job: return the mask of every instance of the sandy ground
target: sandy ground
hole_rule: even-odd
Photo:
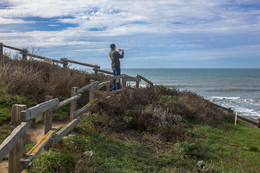
[[[5,160],[5,161],[0,162],[0,167],[1,173],[8,173],[8,161]]]

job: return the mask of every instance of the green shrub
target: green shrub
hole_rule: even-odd
[[[259,151],[257,146],[251,146],[249,149],[249,151],[258,152]]]
[[[37,156],[33,162],[33,172],[37,173],[54,172],[74,172],[74,170],[76,163],[74,158],[73,155],[67,153],[54,151],[50,150],[49,152],[43,152],[38,156]]]
[[[182,141],[184,142],[178,142],[174,144],[174,148],[177,153],[189,156],[193,154],[191,153],[194,153],[194,149],[195,151],[196,149],[195,143],[190,143],[186,141]]]

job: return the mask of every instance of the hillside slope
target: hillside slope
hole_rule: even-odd
[[[260,130],[242,125],[234,126],[232,112],[218,106],[191,92],[182,92],[175,89],[168,89],[162,86],[156,86],[150,89],[145,88],[134,89],[130,88],[119,94],[101,98],[91,111],[83,117],[81,122],[70,135],[66,137],[51,150],[42,152],[34,161],[34,172],[219,172],[223,171],[228,172],[260,172],[260,153],[259,149],[260,139]],[[86,85],[91,76],[85,73],[39,62],[31,61],[8,60],[0,63],[0,78],[1,82],[0,97],[0,136],[2,141],[10,131],[9,125],[11,105],[15,103],[25,104],[29,107],[41,102],[47,94],[57,97],[61,100],[70,96],[70,87],[75,86],[80,87]],[[69,117],[69,107],[54,112],[54,120],[61,121]],[[101,81],[106,79],[106,76],[100,75]],[[84,105],[84,100],[80,100],[79,105]],[[83,154],[87,151],[94,154]]]

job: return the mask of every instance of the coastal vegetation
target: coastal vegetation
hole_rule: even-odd
[[[100,97],[98,102],[89,113],[85,115],[72,133],[48,151],[43,151],[34,161],[34,172],[224,172],[260,172],[260,152],[260,130],[240,124],[234,127],[233,122],[234,117],[231,110],[223,109],[200,96],[188,91],[180,91],[176,89],[168,89],[162,86],[156,86],[152,89],[145,88],[133,89],[129,88],[122,93],[108,97]],[[23,61],[7,58],[0,62],[0,143],[10,134],[10,126],[11,106],[16,103],[25,104],[30,107],[44,101],[45,95],[51,95],[61,100],[70,97],[70,88],[76,86],[81,87],[87,84],[92,75],[81,71],[66,69],[57,66],[35,61]],[[69,116],[69,106],[54,112],[54,121],[65,121]],[[84,105],[87,100],[81,99],[78,104]],[[101,81],[107,79],[105,75],[99,75]],[[34,144],[29,144],[26,149],[29,150]]]

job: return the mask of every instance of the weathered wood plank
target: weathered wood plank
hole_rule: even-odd
[[[253,121],[238,115],[237,117],[239,121],[240,120],[241,120],[250,124],[256,127],[258,127],[258,126],[257,122]]]
[[[21,173],[32,173],[33,167],[33,163],[31,162],[28,167],[28,168],[21,171]]]
[[[153,87],[153,83],[151,81],[140,75],[137,75],[136,77],[143,80],[150,85],[147,86]]]
[[[3,47],[3,43],[0,43],[0,60],[3,59],[3,53],[4,55]]]
[[[25,133],[23,134],[21,134],[12,150],[9,152],[8,167],[8,171],[11,172],[20,172],[21,170],[19,162],[22,157],[25,153]],[[20,115],[22,110],[26,110],[27,106],[25,105],[15,104],[13,105],[12,106],[12,112],[11,121],[12,125],[11,128],[12,130],[16,127],[20,125],[21,123]]]
[[[113,72],[108,71],[99,69],[95,69],[98,71],[104,73],[113,75]]]
[[[77,103],[75,99],[74,102],[73,100],[70,104],[70,121],[72,121],[74,119],[76,107],[77,107]],[[72,87],[71,90],[71,96],[73,96],[77,95],[77,91],[78,87]]]
[[[23,54],[22,55],[22,59],[24,60],[28,60],[27,59],[28,50],[27,49],[23,49],[23,51],[19,53]]]
[[[81,99],[82,94],[78,94],[78,95],[73,96],[67,99],[62,101],[63,102],[60,102],[56,108],[57,109],[61,108],[61,107],[65,106],[74,101],[79,99],[80,97]]]
[[[126,88],[126,78],[122,78],[122,88]]]
[[[54,98],[56,99],[53,99],[49,101],[44,102],[28,109],[26,111],[22,111],[21,114],[21,120],[24,121],[28,121],[36,117],[36,116],[45,112],[48,110],[55,108],[59,103],[59,99],[58,98]]]
[[[116,79],[127,78],[128,76],[124,74],[116,76],[109,76],[110,79]]]
[[[94,86],[89,89],[89,101],[93,100],[95,97],[95,93],[96,87],[97,85]],[[90,81],[91,83],[95,83],[95,80],[91,79]]]
[[[108,84],[107,82],[106,89],[106,93],[109,94],[110,90],[111,81],[110,80]]]
[[[98,85],[97,86],[97,90],[98,90],[104,87],[105,85],[106,87],[109,83],[110,85],[110,81],[107,81],[103,82]]]
[[[131,81],[140,82],[142,80],[138,78],[130,77],[132,78],[126,78],[126,81]]]
[[[53,111],[51,110],[49,110],[45,112],[45,116],[44,121],[45,129],[44,133],[45,135],[47,134],[50,129],[51,131],[52,125],[52,121]],[[48,101],[53,99],[53,96],[46,95],[48,96],[45,97],[45,101]]]
[[[3,44],[3,48],[4,47],[15,50],[19,51],[23,51],[25,50],[13,47],[6,45]]]
[[[96,87],[98,85],[98,81],[91,83],[88,85],[81,88],[77,90],[78,93],[82,93],[88,90],[92,87]]]
[[[48,59],[52,61],[52,62],[61,63],[59,64],[64,64],[64,62],[62,61],[49,58],[42,56],[37,55],[28,53],[25,54],[28,56],[29,56],[40,59],[44,60]],[[22,54],[24,53],[22,52],[21,52]]]
[[[44,62],[50,64],[54,63],[53,62],[53,60],[49,58],[44,58]]]
[[[84,106],[80,109],[75,112],[76,116],[78,116],[87,111],[92,107],[97,100],[98,99],[95,99],[91,100],[88,104]]]
[[[95,68],[97,67],[93,68],[93,69],[95,73],[95,80],[99,81],[98,80],[98,69],[100,68]]]
[[[67,62],[81,65],[90,67],[99,68],[101,67],[97,65],[95,65],[89,64],[76,61],[67,59],[68,58],[61,58],[61,60]]]
[[[31,123],[30,121],[28,122],[23,122],[12,131],[10,135],[6,138],[0,146],[0,161],[2,161],[2,160],[12,149],[21,135],[25,133],[26,130],[30,127]]]
[[[20,162],[22,169],[27,169],[29,165],[33,160],[39,153],[48,143],[51,140],[55,133],[55,130],[50,130],[34,147],[27,153],[27,157],[26,158],[22,158],[20,161]]]
[[[136,88],[139,88],[139,83],[141,82],[137,81],[136,82]]]
[[[58,142],[65,136],[73,129],[74,129],[74,128],[80,121],[80,117],[75,118],[73,121],[72,121],[66,125],[56,133],[56,134],[53,141],[52,146],[55,146],[57,142]]]

